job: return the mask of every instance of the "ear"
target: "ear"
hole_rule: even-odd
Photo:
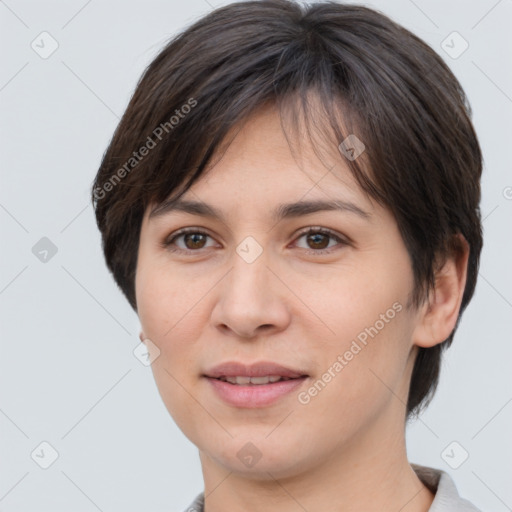
[[[413,344],[422,347],[429,348],[442,342],[450,336],[456,324],[459,313],[466,282],[469,251],[469,245],[463,235],[459,234],[454,236],[454,240],[451,251],[440,269],[435,272],[435,286],[431,293],[430,300],[420,307],[418,321],[413,334]]]

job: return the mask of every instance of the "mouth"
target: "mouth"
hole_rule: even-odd
[[[217,379],[234,385],[243,386],[253,386],[273,384],[274,383],[284,381],[294,380],[301,377],[294,378],[278,376],[268,376],[256,377],[240,376],[230,377],[226,376],[222,376]]]
[[[217,366],[209,370],[203,375],[210,384],[215,393],[226,403],[234,407],[245,408],[267,407],[282,399],[303,384],[310,376],[303,371],[289,368],[269,362],[258,363],[249,365],[233,362],[229,362]]]

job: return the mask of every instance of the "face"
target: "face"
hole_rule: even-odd
[[[304,141],[300,162],[293,158],[276,112],[269,108],[252,117],[238,133],[221,160],[180,199],[210,205],[210,209],[171,204],[152,215],[149,207],[142,223],[136,280],[136,298],[143,335],[154,358],[152,369],[162,400],[179,427],[209,461],[233,472],[263,476],[268,473],[282,477],[305,471],[333,458],[378,442],[398,424],[403,434],[404,407],[411,369],[415,312],[406,307],[414,284],[410,260],[392,213],[371,201],[355,183],[337,147],[332,151],[330,166],[321,163]],[[337,202],[337,209],[282,206],[303,203]],[[290,378],[270,383],[264,376]]]

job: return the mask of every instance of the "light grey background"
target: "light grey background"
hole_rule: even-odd
[[[161,401],[150,371],[131,352],[138,346],[138,320],[106,271],[89,199],[89,189],[103,153],[141,73],[170,36],[222,3],[214,0],[131,1],[111,0],[34,1],[9,0],[0,3],[1,186],[0,191],[1,252],[0,295],[1,318],[0,400],[0,510],[4,512],[175,511],[183,510],[202,489],[202,477],[196,448],[178,430]],[[510,63],[512,4],[511,0],[451,1],[378,0],[365,4],[378,8],[423,38],[445,58],[468,93],[485,158],[482,207],[485,241],[477,290],[446,358],[437,397],[422,418],[408,428],[409,460],[450,471],[461,493],[485,511],[512,511],[512,435],[511,330],[512,296],[510,223],[512,208],[511,144],[512,74]],[[470,44],[467,50],[454,60],[440,45],[445,39],[452,56],[463,48],[455,30]],[[57,50],[45,60],[31,48],[32,41],[40,53],[52,49],[45,31],[59,44]],[[42,443],[46,440],[60,455],[47,470],[40,467],[52,454]],[[44,254],[45,245],[31,249],[45,236],[57,247],[57,254]],[[462,461],[466,450],[470,456],[456,469],[451,468]]]

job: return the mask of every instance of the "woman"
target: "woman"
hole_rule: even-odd
[[[108,267],[137,314],[160,395],[177,425],[199,449],[205,487],[188,511],[315,510],[433,512],[478,509],[460,497],[447,472],[408,463],[405,442],[405,421],[426,407],[437,386],[442,350],[451,344],[458,322],[474,291],[482,242],[479,206],[482,159],[463,89],[440,57],[422,41],[380,13],[364,7],[325,2],[308,7],[284,0],[239,2],[211,12],[170,42],[147,68],[105,154],[92,189]]]

